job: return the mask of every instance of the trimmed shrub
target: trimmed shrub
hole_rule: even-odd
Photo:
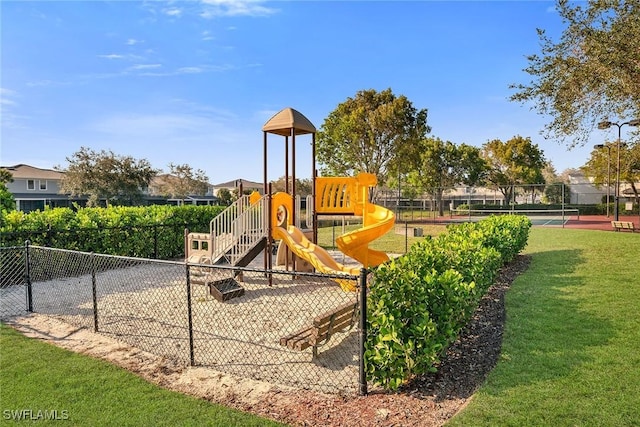
[[[442,354],[457,338],[461,329],[467,324],[482,297],[493,283],[500,267],[514,258],[526,245],[531,223],[525,216],[494,216],[477,223],[466,223],[447,227],[448,231],[434,239],[428,238],[412,246],[408,253],[380,266],[374,270],[368,297],[368,334],[365,346],[365,364],[368,379],[388,389],[395,389],[413,376],[435,370]]]
[[[27,213],[14,211],[1,215],[2,246],[22,246],[25,240],[30,240],[33,245],[37,245],[107,254],[142,257],[174,258],[184,255],[184,228],[188,227],[193,231],[206,232],[209,228],[209,222],[225,208],[218,206],[184,206],[155,205],[146,207],[79,208],[76,212],[69,208],[57,208]]]

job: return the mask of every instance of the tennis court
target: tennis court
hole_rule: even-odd
[[[580,222],[580,214],[578,209],[572,208],[570,209],[563,209],[545,210],[541,209],[527,210],[519,210],[515,209],[509,210],[477,210],[471,209],[459,210],[451,215],[451,220],[458,222],[476,222],[493,215],[523,215],[528,217],[531,221],[533,226],[554,226],[563,227],[570,222]]]

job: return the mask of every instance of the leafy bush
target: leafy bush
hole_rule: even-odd
[[[446,232],[434,239],[428,238],[414,245],[408,253],[378,267],[373,273],[373,279],[370,284],[367,319],[369,332],[365,348],[365,365],[368,378],[388,389],[395,389],[412,376],[435,370],[440,357],[449,345],[456,340],[461,329],[466,325],[482,297],[493,283],[499,268],[505,263],[513,259],[526,245],[531,223],[525,216],[492,216],[478,223],[468,223],[450,226]]]
[[[37,245],[108,254],[143,257],[174,258],[184,254],[184,228],[188,227],[194,231],[206,232],[209,228],[209,222],[225,208],[217,206],[182,206],[154,205],[146,207],[138,207],[80,208],[76,211],[69,208],[57,208],[31,212],[27,214],[19,211],[3,212],[0,230],[2,234],[2,246],[18,246],[24,244],[24,240],[30,240],[33,245]]]

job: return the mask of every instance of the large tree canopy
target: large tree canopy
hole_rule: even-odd
[[[488,172],[485,179],[497,188],[505,197],[507,203],[512,202],[514,195],[514,186],[544,183],[543,171],[547,165],[543,152],[537,145],[532,143],[530,138],[516,136],[505,142],[498,139],[489,141],[482,146],[482,156],[488,164]]]
[[[427,109],[417,110],[405,96],[395,96],[390,89],[379,92],[372,89],[358,92],[354,98],[349,98],[338,106],[325,120],[317,135],[317,159],[323,165],[322,173],[326,175],[352,175],[358,172],[368,172],[376,175],[380,183],[386,182],[390,169],[396,169],[415,149],[416,143],[423,138],[431,130],[427,124]]]
[[[69,164],[66,169],[57,166],[56,169],[64,172],[60,186],[60,192],[68,193],[72,196],[89,195],[88,206],[96,206],[101,199],[106,200],[107,204],[116,201],[130,204],[141,199],[143,189],[147,188],[152,178],[157,175],[158,171],[152,168],[146,159],[137,160],[129,156],[119,156],[110,151],[97,152],[87,147],[81,147],[79,151],[66,158]]]
[[[209,179],[201,169],[194,169],[187,164],[179,164],[169,163],[169,175],[165,176],[158,189],[160,193],[176,198],[183,201],[190,195],[205,195],[209,188]]]
[[[304,196],[311,195],[312,191],[312,184],[311,179],[302,179],[296,178],[296,184],[295,186],[297,195]],[[285,176],[282,176],[276,180],[271,181],[272,187],[272,192],[286,192],[287,188]],[[290,192],[293,184],[292,177],[289,177],[289,181],[288,186]]]
[[[617,144],[613,143],[605,144],[602,148],[597,148],[592,151],[590,158],[584,166],[580,168],[584,173],[593,178],[595,185],[599,187],[609,185],[613,188],[617,175]],[[637,183],[640,179],[640,144],[629,146],[624,144],[620,146],[620,182],[627,184],[637,200],[640,200],[640,188],[638,188]]]
[[[545,126],[546,136],[560,140],[570,147],[584,144],[597,123],[608,118],[621,121],[640,117],[640,0],[589,0],[585,3],[558,0],[557,9],[566,27],[557,43],[551,39],[542,28],[537,30],[542,44],[540,55],[535,54],[528,57],[529,65],[525,70],[532,78],[529,83],[512,85],[517,91],[510,99],[527,103],[534,102],[534,108],[541,114],[550,116],[552,120]]]
[[[415,169],[406,176],[409,183],[421,189],[435,194],[440,215],[443,215],[442,195],[445,190],[460,184],[471,186],[479,184],[483,177],[487,167],[481,156],[478,148],[463,144],[458,146],[448,141],[443,141],[438,138],[425,138],[418,143]]]

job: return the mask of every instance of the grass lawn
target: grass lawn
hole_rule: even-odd
[[[506,297],[507,318],[501,360],[466,408],[447,425],[456,426],[640,426],[640,268],[640,234],[552,228],[533,228],[525,253],[532,255],[531,267],[514,282]],[[2,325],[0,332],[0,404],[3,424],[7,410],[55,410],[68,416],[70,425],[88,426],[167,425],[265,426],[277,424],[200,400],[162,389],[106,362],[69,352],[39,341],[28,339]],[[405,236],[390,233],[371,247],[395,253],[404,253]],[[326,247],[331,247],[334,230],[329,227],[319,230],[319,242]],[[434,235],[443,230],[442,225],[432,228],[425,227],[425,233]],[[342,227],[336,227],[335,235],[342,235]],[[408,238],[409,245],[420,238]]]
[[[526,252],[533,257],[529,270],[515,281],[506,297],[507,318],[501,358],[497,366],[466,409],[450,422],[448,426],[640,426],[640,238],[639,234],[567,229],[533,228]]]
[[[0,325],[0,424],[4,425],[22,418],[18,424],[49,424],[83,426],[274,426],[279,424],[152,385],[132,373],[103,361],[74,353],[34,339],[27,338],[5,325]]]
[[[393,230],[371,243],[370,248],[389,253],[402,254],[414,243],[422,239],[422,237],[413,237],[411,234],[411,229],[409,229],[409,236],[404,235],[407,230],[403,224],[396,225],[397,229],[401,231],[401,234],[397,234]],[[333,227],[323,227],[318,229],[318,244],[327,249],[336,249],[335,239],[344,233],[352,231],[362,227],[362,224],[357,224],[345,225],[344,230],[341,223],[336,223],[337,225]],[[430,235],[434,237],[446,229],[443,225],[421,225],[408,226],[422,228],[424,236]]]

